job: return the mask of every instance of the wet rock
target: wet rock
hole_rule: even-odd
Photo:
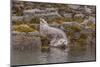
[[[41,46],[41,41],[39,37],[35,37],[35,36],[28,34],[24,34],[26,33],[22,34],[24,33],[18,34],[15,35],[13,32],[12,36],[11,41],[12,39],[12,47],[19,50],[20,48],[20,50],[24,50],[31,49],[29,50],[36,48],[40,48]]]

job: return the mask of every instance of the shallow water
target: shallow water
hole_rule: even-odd
[[[85,61],[91,61],[95,60],[95,51],[90,48],[88,50],[82,49],[78,49],[80,48],[76,49],[76,48],[72,50],[66,51],[68,50],[64,50],[57,48],[51,48],[49,52],[48,51],[46,52],[42,52],[36,49],[35,51],[35,49],[31,51],[21,51],[23,52],[17,51],[11,51],[13,52],[12,55],[12,65],[22,65],[26,64],[24,65],[29,64],[38,64],[53,63],[68,62],[72,62]]]
[[[11,64],[14,65],[19,65],[34,64],[38,64],[53,63],[58,63],[67,62],[65,63],[69,62],[73,62],[84,61],[95,61],[95,44],[90,45],[86,44],[85,45],[79,46],[71,46],[68,48],[64,49],[51,47],[49,49],[42,51],[44,50],[40,50],[42,49],[38,47],[32,49],[32,50],[27,49],[25,50],[19,50],[11,49]],[[12,45],[13,45],[17,43],[12,43]],[[23,43],[24,42],[20,43],[23,44]]]

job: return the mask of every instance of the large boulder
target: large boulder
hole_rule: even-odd
[[[12,32],[12,37],[11,38],[12,42],[10,43],[12,43],[12,47],[18,50],[28,50],[26,49],[30,50],[36,48],[41,48],[41,41],[40,37],[36,36],[37,34],[33,32],[34,33],[30,32],[32,33],[24,33],[26,32],[20,33],[21,32],[17,33],[19,32],[15,33],[17,32]]]

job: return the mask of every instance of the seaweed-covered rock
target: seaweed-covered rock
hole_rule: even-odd
[[[91,42],[95,43],[96,42],[92,40],[94,39],[95,41],[95,27],[94,29],[85,27],[80,24],[79,24],[76,22],[65,22],[65,24],[63,24],[64,29],[66,30],[66,34],[68,37],[70,41],[70,43],[73,43],[75,45],[82,45],[91,44]]]
[[[32,28],[25,24],[20,24],[22,25],[13,25],[12,29],[13,31],[24,32],[32,32],[36,31],[36,30]]]

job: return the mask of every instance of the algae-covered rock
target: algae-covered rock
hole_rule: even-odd
[[[36,30],[32,28],[25,24],[22,24],[18,25],[13,25],[12,28],[13,31],[24,32],[32,32],[36,31]]]
[[[68,38],[70,42],[70,43],[74,43],[74,45],[82,45],[91,44],[91,42],[95,43],[96,42],[92,40],[95,40],[95,35],[96,37],[95,32],[95,27],[90,28],[92,27],[87,27],[83,26],[80,24],[76,22],[65,22],[65,24],[63,24],[63,26],[66,31],[65,31]],[[90,24],[90,26],[91,26],[91,25]]]

